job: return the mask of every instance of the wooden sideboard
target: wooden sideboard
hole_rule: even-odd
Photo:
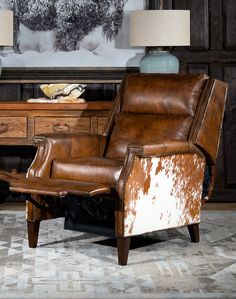
[[[35,157],[36,149],[33,145],[33,137],[38,134],[42,135],[49,132],[70,132],[84,131],[88,132],[101,133],[107,120],[121,81],[123,77],[127,72],[136,71],[135,69],[129,70],[125,68],[106,69],[94,68],[65,68],[61,69],[29,68],[8,68],[3,70],[0,79],[0,169],[11,171],[15,169],[19,172],[26,172]],[[27,103],[26,100],[30,98],[37,98],[43,96],[40,85],[50,83],[83,83],[87,85],[83,97],[87,102],[79,104],[57,104]],[[15,194],[8,192],[8,187],[0,181],[0,202],[6,200],[20,200],[18,195],[15,199]]]
[[[33,137],[36,135],[41,135],[46,133],[67,132],[77,132],[79,131],[97,133],[101,133],[108,119],[112,105],[112,102],[95,102],[59,104],[51,103],[38,103],[16,102],[0,102],[0,145],[33,145]]]

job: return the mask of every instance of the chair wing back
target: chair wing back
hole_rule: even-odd
[[[203,90],[209,78],[205,75],[197,74],[178,75],[174,74],[132,74],[127,76],[123,83],[115,105],[116,110],[113,116],[114,125],[105,154],[106,157],[114,159],[124,159],[127,147],[131,143],[148,142],[159,143],[165,140],[187,140],[189,135],[197,106]]]
[[[221,130],[223,119],[228,87],[226,83],[218,80],[209,80],[206,85],[206,87],[199,102],[198,106],[193,123],[189,139],[191,141],[203,150],[207,157],[210,164],[215,164],[218,152]]]

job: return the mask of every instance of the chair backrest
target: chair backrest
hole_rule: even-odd
[[[105,153],[106,157],[114,159],[124,159],[128,143],[148,142],[159,143],[166,140],[188,140],[193,142],[204,149],[209,154],[209,158],[214,162],[216,157],[220,130],[222,121],[226,92],[226,84],[220,81],[212,80],[207,76],[202,74],[186,74],[182,75],[172,74],[130,74],[124,80],[122,84],[114,106],[116,110],[112,117],[112,121],[108,124],[112,128],[108,144]],[[213,121],[211,111],[217,114],[217,127]],[[209,129],[212,136],[206,137]],[[213,141],[207,142],[213,137]]]

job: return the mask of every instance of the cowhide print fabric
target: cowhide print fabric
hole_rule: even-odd
[[[125,208],[124,213],[124,236],[131,236],[153,231],[176,227],[200,222],[200,215],[202,188],[205,163],[204,159],[195,154],[178,154],[174,155],[151,158],[141,158],[135,157],[132,170],[125,187],[124,204]]]

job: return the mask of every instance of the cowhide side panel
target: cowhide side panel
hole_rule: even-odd
[[[205,163],[204,159],[196,154],[177,154],[176,155],[148,158],[143,158],[135,157],[132,170],[126,184],[124,200],[125,201],[124,220],[124,236],[136,235],[157,230],[177,227],[200,222],[200,214],[202,187]]]

